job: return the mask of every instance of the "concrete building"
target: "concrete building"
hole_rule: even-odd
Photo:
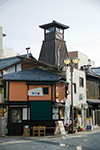
[[[80,60],[79,61],[77,65],[77,69],[81,69],[82,66],[86,65],[90,65],[90,67],[95,67],[95,62],[94,61],[89,59],[87,56],[88,55],[83,54],[82,52],[76,51],[71,51],[73,52],[68,52],[69,56],[69,58],[73,59],[71,58],[76,57]]]
[[[86,125],[86,108],[82,107],[85,105],[86,105],[86,81],[85,72],[81,70],[75,69],[74,67],[73,72],[73,98],[74,114],[74,120],[76,116],[76,115],[80,115],[80,126],[85,127]],[[70,67],[67,67],[67,71],[66,72],[67,76],[66,81],[67,79],[68,88],[67,95],[67,99],[70,99],[71,101],[71,78],[70,71]]]
[[[0,59],[5,58],[12,57],[17,55],[19,55],[11,50],[9,50],[3,49],[3,37],[7,36],[5,35],[7,34],[3,34],[2,27],[0,27]]]

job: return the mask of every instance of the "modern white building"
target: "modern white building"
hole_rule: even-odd
[[[86,78],[85,73],[84,71],[73,68],[73,98],[74,114],[74,118],[78,113],[80,117],[79,120],[80,118],[80,126],[81,126],[85,127],[86,123],[86,106],[87,108],[86,101]],[[68,87],[67,100],[68,98],[71,102],[71,93],[72,95],[71,90],[71,73],[69,65],[67,68],[66,66],[66,78]]]

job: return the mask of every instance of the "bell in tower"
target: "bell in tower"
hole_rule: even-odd
[[[39,60],[52,65],[56,65],[56,66],[60,67],[64,66],[64,61],[68,56],[68,54],[66,44],[64,40],[64,30],[69,28],[69,26],[64,25],[55,21],[52,21],[54,22],[48,24],[42,25],[41,24],[40,28],[44,29],[44,39],[41,49],[40,53]]]

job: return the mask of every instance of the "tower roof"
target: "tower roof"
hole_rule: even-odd
[[[63,29],[68,29],[69,27],[69,26],[62,24],[54,20],[53,21],[53,22],[47,24],[41,25],[38,27],[45,29],[47,29],[53,27],[57,27]]]

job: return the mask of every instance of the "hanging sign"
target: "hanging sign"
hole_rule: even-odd
[[[58,135],[56,134],[61,133],[62,136],[66,136],[66,134],[63,122],[61,121],[57,121],[56,127],[55,130],[54,135]]]
[[[43,93],[42,88],[33,88],[35,89],[28,90],[28,96],[43,96]]]
[[[59,112],[57,107],[53,107],[52,112],[52,119],[54,120],[58,120],[59,118]]]

